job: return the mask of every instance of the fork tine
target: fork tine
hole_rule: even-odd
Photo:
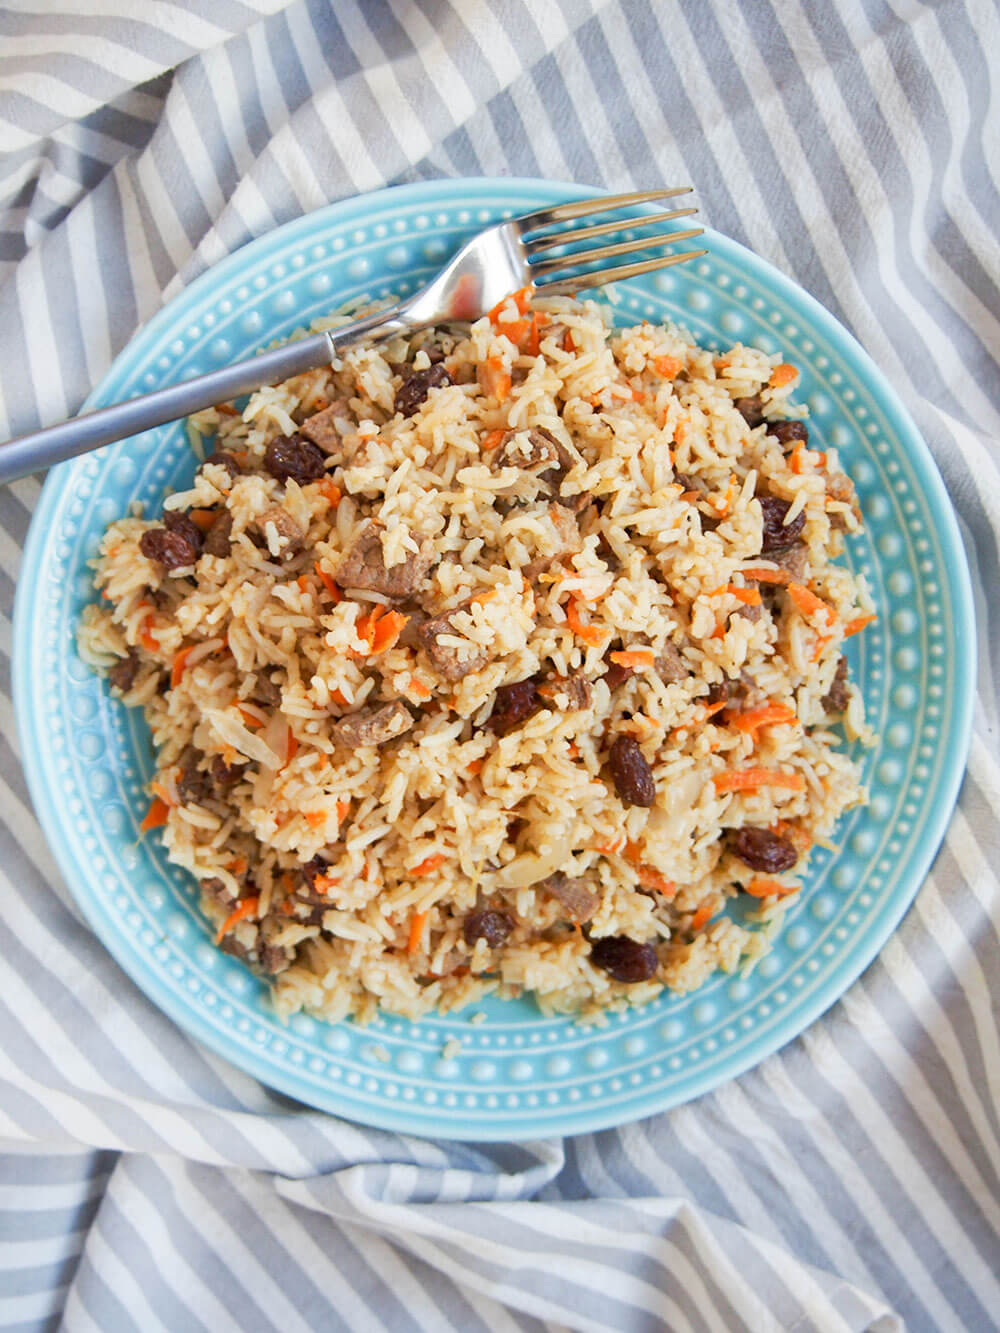
[[[610,211],[650,201],[674,197],[691,192],[693,187],[678,187],[587,199],[554,206],[524,215],[516,220],[522,232],[538,230],[547,226],[591,214]]]
[[[566,244],[572,244],[623,230],[630,227],[644,229],[664,224],[669,221],[696,214],[698,210],[694,206],[652,215],[635,218],[615,219],[611,221],[552,235],[547,235],[524,244],[525,251],[529,256],[533,256],[553,247]]]
[[[537,296],[557,295],[571,295],[581,290],[638,276],[689,261],[707,254],[706,249],[679,254],[674,254],[626,265],[622,265],[538,284],[535,289]]]
[[[640,238],[594,249],[551,258],[531,265],[533,279],[581,264],[614,258],[626,254],[641,250],[648,250],[654,247],[691,239],[704,233],[704,228],[695,228],[652,238]]]

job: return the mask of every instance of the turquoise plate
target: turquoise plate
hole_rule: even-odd
[[[718,976],[689,998],[666,998],[591,1030],[539,1016],[531,1002],[487,1002],[482,1026],[454,1016],[411,1023],[384,1015],[367,1028],[297,1017],[285,1026],[269,1011],[266,990],[245,967],[212,947],[191,877],[168,864],[157,837],[136,840],[153,759],[142,718],[118,704],[75,654],[74,629],[91,592],[88,568],[105,525],[138,499],[155,511],[166,489],[185,485],[194,468],[182,425],[164,427],[57,468],[47,480],[31,530],[17,592],[14,689],[25,765],[36,808],[59,864],[88,919],[113,956],[155,1003],[197,1039],[266,1083],[306,1103],[368,1124],[409,1132],[485,1141],[570,1133],[618,1124],[683,1102],[742,1072],[800,1033],[840,995],[875,956],[909,905],[939,845],[960,784],[970,732],[974,655],[970,584],[956,522],[935,466],[897,397],[853,338],[806,293],[738,244],[709,232],[704,260],[618,287],[620,321],[678,319],[704,344],[719,350],[737,339],[786,357],[803,369],[802,394],[819,440],[837,446],[858,486],[867,531],[849,542],[847,560],[868,577],[881,612],[879,622],[852,643],[853,670],[882,741],[860,757],[872,803],[843,819],[838,851],[815,854],[808,883],[769,955],[750,977]],[[594,191],[537,180],[444,180],[401,187],[323,208],[247,245],[192,283],[135,337],[90,400],[105,405],[231,362],[354,296],[410,292],[474,231],[496,219]],[[452,1037],[461,1040],[461,1053],[445,1060],[441,1050]]]

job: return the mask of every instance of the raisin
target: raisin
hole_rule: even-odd
[[[189,756],[184,762],[181,772],[177,780],[177,790],[181,805],[199,804],[213,794],[210,775],[198,769],[197,758]]]
[[[203,466],[213,464],[225,467],[232,481],[242,473],[241,465],[233,453],[225,450],[216,450],[206,458]]]
[[[797,442],[808,443],[808,429],[803,422],[796,420],[788,420],[769,423],[766,433],[773,436],[782,444]]]
[[[503,736],[519,727],[541,707],[541,701],[534,679],[527,679],[516,683],[499,687],[496,692],[494,707],[489,719],[490,728],[499,736]]]
[[[279,481],[294,480],[301,485],[322,478],[325,471],[325,458],[322,452],[316,445],[297,434],[277,438],[269,443],[265,451],[263,465],[266,472]]]
[[[752,869],[769,873],[776,873],[790,869],[798,859],[798,852],[790,840],[765,828],[755,827],[744,827],[735,833],[731,841],[732,851]]]
[[[395,409],[404,417],[412,416],[426,399],[431,388],[439,387],[453,382],[443,363],[436,363],[423,370],[416,371],[403,381],[395,395]]]
[[[513,921],[507,913],[493,909],[487,909],[470,914],[464,921],[463,932],[466,943],[472,948],[478,939],[484,939],[490,948],[497,948],[503,945],[513,930]]]
[[[651,807],[655,801],[656,791],[652,771],[636,741],[630,736],[620,735],[615,740],[610,750],[609,761],[616,792],[624,804],[645,807]]]
[[[613,980],[626,984],[634,984],[651,979],[656,973],[658,966],[658,955],[654,944],[638,942],[626,936],[609,936],[594,941],[591,950],[591,959],[594,964],[609,974]]]
[[[784,521],[791,506],[789,501],[775,496],[758,497],[763,516],[761,554],[768,555],[785,550],[795,544],[805,526],[805,514],[801,511],[787,526]]]
[[[168,571],[193,565],[198,557],[198,550],[181,532],[172,532],[163,527],[154,527],[144,532],[140,541],[140,549],[143,555],[162,564]]]
[[[224,789],[234,786],[244,774],[244,763],[228,765],[220,755],[215,755],[212,760],[210,768],[210,774],[212,782],[217,788]]]
[[[201,531],[187,515],[178,511],[166,511],[163,515],[162,521],[165,528],[170,532],[179,534],[191,545],[194,550],[200,552],[203,542],[203,535]]]
[[[130,649],[128,655],[114,664],[109,670],[108,675],[110,683],[124,693],[131,689],[139,668],[139,659],[134,649]]]
[[[760,395],[736,398],[733,405],[740,413],[751,428],[759,426],[764,420],[762,399]]]

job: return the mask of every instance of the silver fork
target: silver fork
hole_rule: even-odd
[[[377,340],[439,324],[474,321],[516,290],[527,288],[540,295],[567,294],[632,277],[697,258],[706,250],[665,254],[638,262],[603,265],[634,252],[685,241],[703,233],[701,228],[640,236],[591,248],[584,243],[629,229],[645,232],[696,212],[695,208],[681,208],[653,215],[621,216],[622,209],[687,193],[688,187],[586,199],[550,207],[492,226],[470,239],[431,282],[405,301],[338,328],[299,340],[239,363],[15,439],[0,446],[0,484],[329,363],[348,345],[365,338]],[[577,219],[616,211],[620,216],[587,227],[573,227]]]

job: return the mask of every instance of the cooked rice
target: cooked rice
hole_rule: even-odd
[[[165,510],[232,516],[231,550],[170,571],[140,551],[142,535],[160,523],[132,515],[110,525],[94,567],[102,600],[86,609],[79,635],[80,654],[101,672],[118,665],[124,703],[144,710],[157,752],[156,791],[168,855],[203,883],[203,909],[225,948],[270,975],[277,1012],[370,1020],[378,1007],[412,1018],[478,1003],[484,995],[533,993],[543,1011],[587,1015],[698,987],[715,972],[754,963],[801,883],[810,844],[828,839],[842,811],[866,800],[855,765],[839,747],[835,681],[845,630],[873,610],[864,581],[833,561],[859,517],[835,450],[794,449],[745,419],[733,402],[757,395],[770,422],[804,417],[788,386],[768,386],[778,359],[741,345],[716,358],[675,327],[609,328],[601,306],[551,298],[534,305],[542,320],[537,355],[513,302],[464,334],[437,332],[350,351],[330,367],[255,393],[241,414],[223,406],[189,419],[196,453],[235,452],[241,474],[209,460]],[[432,565],[403,613],[457,611],[437,641],[469,673],[448,681],[408,635],[374,656],[370,616],[400,603],[375,589],[333,587],[344,556],[374,518],[387,570],[428,551]],[[262,467],[266,446],[330,405],[339,442],[326,462],[328,481],[280,482]],[[831,608],[800,607],[782,585],[763,582],[759,606],[744,569],[781,571],[780,556],[762,557],[762,494],[791,501],[785,524],[804,514],[796,581]],[[416,724],[382,745],[337,745],[332,727],[340,718],[392,702],[406,704]],[[653,807],[622,803],[608,768],[609,745],[623,733],[637,740],[656,784]],[[774,829],[801,853],[793,869],[764,876],[733,853],[734,829]],[[608,935],[656,945],[654,976],[621,982],[592,960],[592,947]],[[489,725],[498,687],[546,676],[549,696],[521,725],[500,736]],[[683,671],[639,670],[610,690],[605,650],[650,648],[657,659],[674,646]],[[393,407],[402,383],[443,353],[450,377],[406,418]],[[560,484],[526,471],[531,431],[543,428],[569,453]],[[802,785],[720,793],[713,779],[747,769],[778,770]],[[549,886],[561,871],[595,900],[583,928]],[[466,929],[470,914],[501,912],[511,931],[499,948]],[[740,730],[739,717],[767,703],[794,710],[794,721]],[[848,687],[843,723],[848,738],[870,739],[859,695]],[[741,925],[722,912],[731,898],[753,906]],[[733,696],[724,710],[706,707],[728,681]],[[213,761],[238,779],[229,787],[210,772]],[[514,464],[496,468],[502,434]],[[584,708],[571,685],[589,682]],[[302,546],[283,535],[290,518]],[[576,519],[574,497],[592,497]]]

